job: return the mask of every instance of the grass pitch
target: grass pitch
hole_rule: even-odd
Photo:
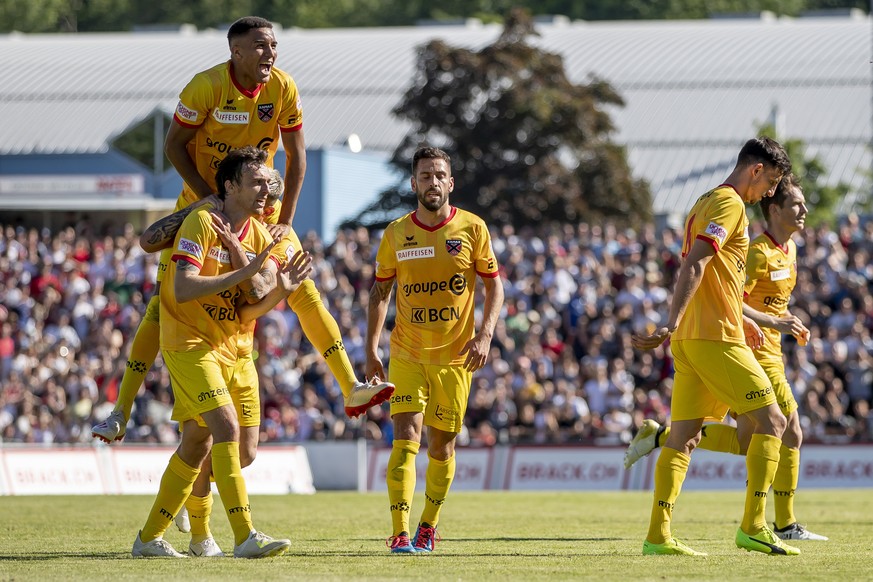
[[[206,559],[132,559],[129,551],[152,503],[151,497],[0,497],[0,581],[19,580],[403,580],[563,580],[576,579],[621,580],[870,580],[873,576],[873,489],[802,491],[796,501],[796,515],[814,531],[831,537],[829,542],[797,542],[803,553],[797,557],[773,557],[741,551],[732,543],[743,505],[743,492],[684,492],[674,513],[674,533],[694,548],[709,553],[707,557],[641,556],[641,546],[647,527],[651,501],[651,492],[578,493],[562,492],[492,492],[451,494],[442,512],[440,530],[443,539],[431,555],[390,555],[383,540],[391,533],[386,494],[325,492],[310,496],[261,496],[251,498],[256,527],[271,535],[291,537],[293,546],[287,555],[264,560]],[[211,529],[224,551],[233,552],[231,533],[217,497]],[[173,529],[164,537],[180,551],[187,550],[188,536]],[[421,494],[415,500],[412,514],[416,520],[423,503]]]

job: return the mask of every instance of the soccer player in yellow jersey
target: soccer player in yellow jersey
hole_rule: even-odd
[[[394,429],[394,439],[386,476],[393,531],[388,543],[392,553],[432,552],[440,511],[453,479],[455,468],[455,439],[462,426],[474,372],[484,366],[504,295],[488,230],[481,218],[448,204],[454,185],[449,156],[440,149],[427,147],[418,150],[413,156],[411,185],[418,198],[418,209],[391,223],[383,234],[377,254],[376,279],[370,295],[366,343],[368,376],[384,377],[384,367],[379,355],[379,339],[386,319],[392,288],[397,284],[396,318],[390,341],[389,379],[397,388],[389,403]],[[428,466],[426,474],[425,505],[414,537],[410,537],[409,515],[416,481],[415,458],[419,450],[423,425],[428,427]],[[484,313],[478,333],[475,329],[474,298],[477,274],[485,283]]]
[[[235,251],[224,248],[214,228],[212,214],[204,207],[189,214],[180,227],[173,246],[174,269],[169,270],[161,294],[161,349],[173,383],[175,400],[173,418],[183,424],[182,440],[162,478],[157,496],[146,522],[133,544],[133,556],[183,557],[161,538],[189,495],[211,444],[212,471],[234,534],[234,556],[251,558],[271,556],[285,552],[290,546],[289,540],[275,540],[255,530],[240,464],[240,420],[234,402],[257,402],[257,377],[250,357],[239,358],[240,333],[252,333],[241,325],[236,313],[240,301],[250,301],[253,288],[268,291],[275,285],[274,272],[262,266],[270,260],[283,265],[285,257],[275,254],[272,234],[256,219],[263,213],[268,193],[269,169],[266,165],[267,153],[251,146],[233,150],[220,164],[215,177],[228,221],[249,263],[235,270],[231,256]]]
[[[800,551],[786,544],[767,527],[765,516],[766,495],[772,484],[780,456],[781,437],[787,423],[778,406],[772,384],[745,342],[742,301],[749,241],[745,207],[773,194],[783,175],[792,167],[783,147],[770,138],[751,139],[741,148],[736,165],[724,183],[698,198],[686,220],[681,263],[666,326],[649,335],[635,335],[631,341],[639,349],[655,349],[670,337],[675,370],[672,404],[672,429],[660,453],[655,470],[654,496],[649,529],[643,545],[643,554],[702,555],[671,535],[672,512],[689,466],[690,456],[705,420],[721,421],[729,409],[747,418],[753,428],[746,458],[748,476],[744,516],[734,538],[737,547],[770,554],[795,555]]]
[[[826,537],[809,531],[798,523],[794,515],[794,497],[799,475],[799,449],[802,437],[796,402],[785,374],[781,344],[781,333],[794,335],[802,344],[808,340],[809,332],[799,319],[788,312],[789,299],[796,282],[796,245],[790,236],[804,227],[807,209],[801,188],[792,175],[787,175],[778,185],[774,195],[760,201],[768,229],[751,243],[747,258],[743,313],[761,327],[761,344],[753,353],[772,383],[779,407],[787,419],[787,426],[782,436],[779,461],[773,484],[775,515],[774,533],[783,540],[810,540],[827,541]],[[702,428],[699,448],[746,455],[753,427],[747,416],[739,416],[736,428],[725,424],[707,424]],[[627,468],[660,445],[669,435],[670,428],[647,419],[626,452],[625,463]]]
[[[165,144],[166,154],[185,182],[176,207],[177,211],[215,192],[215,171],[221,160],[230,150],[253,144],[267,152],[267,165],[271,167],[280,136],[286,152],[286,178],[283,201],[277,213],[267,218],[268,229],[276,238],[289,233],[306,168],[300,97],[296,85],[288,74],[274,67],[277,44],[271,22],[257,17],[244,17],[232,24],[228,33],[231,59],[196,75],[183,90]],[[345,397],[346,414],[355,417],[390,397],[393,388],[382,382],[366,383],[358,381],[345,351],[338,325],[324,306],[312,280],[307,282],[289,301],[310,341],[323,354]],[[158,289],[151,299],[134,339],[114,410],[105,421],[91,428],[93,436],[107,442],[123,439],[135,397],[157,354],[159,331],[159,288],[169,261],[169,251],[164,251],[159,264]]]

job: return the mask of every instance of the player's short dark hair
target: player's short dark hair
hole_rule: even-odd
[[[451,171],[451,160],[449,155],[441,149],[434,147],[425,146],[420,148],[414,153],[412,161],[412,170],[413,176],[416,172],[418,162],[423,159],[441,159],[445,160]]]
[[[244,147],[231,150],[223,160],[219,163],[215,178],[218,192],[220,198],[224,199],[227,193],[225,185],[226,180],[238,184],[242,176],[243,170],[246,166],[257,165],[261,165],[266,163],[268,155],[267,151],[251,146],[244,146]]]
[[[760,201],[761,209],[766,220],[769,220],[771,211],[773,207],[782,207],[785,202],[795,188],[800,189],[800,183],[794,175],[789,173],[783,176],[776,188],[773,196],[769,197],[765,197]]]
[[[229,43],[232,43],[234,38],[246,35],[250,30],[263,28],[272,29],[273,25],[269,20],[255,16],[247,16],[239,19],[232,24],[229,29],[227,35]]]
[[[767,137],[761,137],[748,140],[740,150],[737,161],[737,166],[743,166],[751,164],[762,163],[778,169],[783,175],[791,172],[791,162],[783,147],[777,141]]]

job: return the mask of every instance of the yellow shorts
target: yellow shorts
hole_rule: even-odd
[[[798,405],[795,399],[790,385],[785,374],[783,361],[758,360],[765,373],[771,381],[776,397],[778,405],[783,414],[787,417],[794,411],[798,409]]]
[[[751,349],[743,344],[704,340],[678,340],[671,343],[675,370],[671,409],[671,420],[691,420],[700,418],[721,422],[729,409],[741,414],[776,403],[776,396],[771,382],[755,358]]]
[[[163,358],[171,377],[175,401],[172,416],[173,420],[182,423],[188,420],[196,420],[200,426],[206,426],[201,414],[231,404],[235,407],[240,427],[260,426],[260,411],[259,388],[257,372],[251,355],[239,358],[233,367],[218,359],[212,351],[183,352],[171,351],[163,351]]]
[[[433,365],[411,362],[395,358],[390,361],[388,374],[390,382],[395,385],[395,391],[390,400],[390,412],[392,416],[398,413],[419,412],[424,414],[424,424],[448,432],[459,433],[462,427],[472,381],[472,374],[461,365]]]

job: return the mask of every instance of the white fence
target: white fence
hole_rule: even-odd
[[[624,470],[622,463],[624,449],[613,447],[575,447],[515,446],[475,449],[458,449],[456,474],[452,490],[651,490],[657,452],[641,460],[629,471]],[[0,448],[0,495],[84,494],[154,494],[172,451],[170,447],[151,447],[118,445],[91,447],[7,446]],[[243,470],[249,491],[254,494],[312,493],[316,489],[384,491],[389,448],[368,446],[364,441],[352,442],[309,443],[299,446],[262,446],[253,465]],[[873,488],[873,445],[826,446],[807,445],[802,448],[799,488]],[[682,490],[743,489],[746,477],[744,457],[700,450],[695,452]],[[427,456],[423,449],[417,457],[417,488],[423,490]]]

